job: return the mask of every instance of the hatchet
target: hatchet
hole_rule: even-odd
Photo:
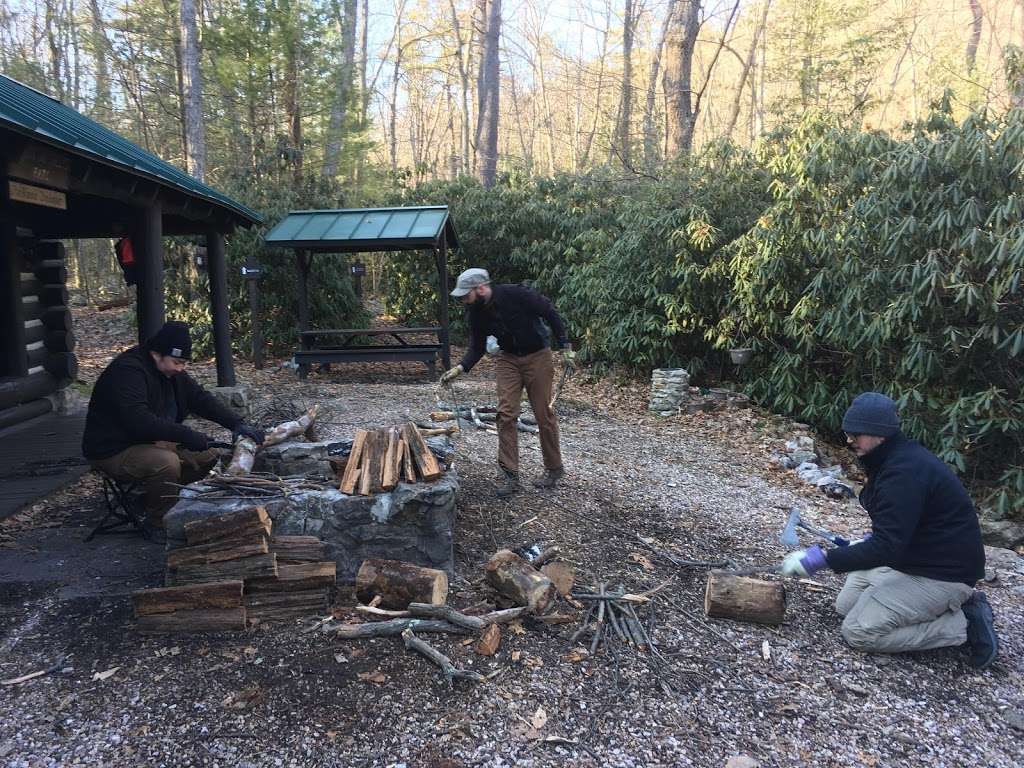
[[[819,528],[806,523],[801,519],[800,510],[796,507],[792,507],[785,526],[780,534],[780,542],[787,547],[799,547],[799,540],[796,529],[800,527],[821,537],[839,547],[849,546],[850,541],[825,529]]]

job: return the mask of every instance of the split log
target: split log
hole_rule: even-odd
[[[403,561],[376,559],[367,559],[362,563],[356,576],[355,590],[358,601],[368,604],[376,595],[381,597],[380,607],[392,609],[406,609],[410,603],[427,603],[441,606],[446,602],[448,593],[448,578],[444,571],[417,566]]]
[[[291,592],[261,592],[245,595],[245,605],[248,618],[250,622],[257,620],[262,622],[281,621],[326,613],[328,607],[329,589],[315,589]]]
[[[178,587],[147,589],[132,592],[132,600],[135,617],[159,614],[171,613],[184,610],[207,610],[242,607],[243,581],[235,580]]]
[[[452,435],[459,432],[459,428],[455,425],[441,428],[426,428],[418,427],[419,432],[424,438],[433,436]]]
[[[387,439],[385,432],[381,430],[377,430],[370,433],[367,439],[367,445],[364,451],[362,465],[361,464],[362,474],[360,481],[360,495],[368,496],[381,491],[382,465]]]
[[[170,613],[163,613],[140,616],[137,620],[137,629],[142,632],[176,632],[241,631],[246,628],[246,609],[242,607],[231,608],[194,610],[181,610]]]
[[[527,606],[535,613],[542,613],[547,609],[555,598],[557,591],[551,580],[535,569],[530,563],[510,550],[500,550],[493,555],[485,568],[486,581],[499,592],[512,600],[518,605]]]
[[[279,565],[285,564],[309,562],[321,562],[325,560],[326,548],[324,542],[315,536],[305,535],[272,536],[269,543],[269,551],[276,553]]]
[[[255,457],[258,447],[255,441],[247,437],[242,437],[235,443],[232,458],[225,472],[229,476],[242,476],[250,474],[254,465]]]
[[[254,578],[246,581],[246,594],[257,592],[299,592],[317,589],[332,589],[336,583],[336,563],[332,561],[324,562],[283,565],[279,563],[276,577]]]
[[[403,436],[400,442],[402,447],[403,455],[403,459],[404,475],[406,482],[411,483],[417,482],[416,466],[414,462],[408,442]]]
[[[430,481],[438,479],[442,473],[436,458],[427,445],[414,423],[410,422],[403,427],[403,434],[417,467],[418,473],[423,480]]]
[[[268,447],[305,434],[310,430],[315,423],[317,417],[318,405],[314,405],[297,419],[279,424],[267,432],[264,440],[263,447]]]
[[[351,495],[355,492],[357,478],[366,441],[369,434],[368,430],[357,430],[354,438],[347,465],[339,489],[343,493]]]
[[[785,609],[785,590],[782,583],[732,575],[727,573],[711,571],[708,575],[705,597],[705,611],[707,616],[713,618],[722,618],[773,625],[779,625],[783,621]]]
[[[395,428],[387,429],[387,445],[383,460],[382,473],[382,480],[381,484],[382,490],[387,491],[394,489],[398,481],[398,459],[400,458],[398,452],[398,434]]]
[[[168,552],[166,559],[166,566],[172,569],[177,569],[183,566],[207,564],[244,558],[262,554],[266,554],[270,551],[265,536],[249,542],[237,542],[232,540],[179,548]]]
[[[416,651],[441,668],[450,687],[453,686],[454,679],[466,679],[481,683],[487,679],[479,673],[469,670],[465,670],[455,667],[448,657],[419,638],[417,638],[411,629],[405,629],[402,634],[403,641],[407,649]]]
[[[566,596],[570,595],[575,581],[575,575],[574,570],[571,566],[563,562],[558,561],[549,563],[542,568],[541,572],[550,579],[558,591],[562,596]]]
[[[363,639],[395,636],[400,635],[407,629],[412,628],[421,633],[435,633],[468,634],[468,630],[445,621],[413,618],[401,618],[387,621],[371,622],[360,624],[346,624],[330,629],[341,639]]]
[[[474,651],[479,655],[488,656],[492,656],[496,653],[500,646],[501,638],[501,630],[496,624],[486,625],[474,647]]]
[[[184,526],[184,531],[187,542],[190,546],[218,541],[222,542],[231,540],[238,541],[252,540],[270,536],[272,522],[265,509],[259,505],[187,522]]]
[[[251,579],[277,577],[278,569],[275,555],[271,553],[245,558],[215,563],[186,565],[170,572],[170,576],[174,586],[232,579],[241,579],[247,581]]]

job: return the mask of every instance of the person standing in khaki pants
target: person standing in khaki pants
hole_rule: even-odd
[[[849,574],[834,606],[843,619],[840,633],[850,646],[865,651],[892,653],[963,645],[969,650],[971,666],[986,669],[997,658],[998,644],[992,609],[984,594],[973,587],[984,574],[985,555],[977,514],[966,490],[948,466],[921,445],[903,436],[895,402],[882,393],[866,392],[856,397],[844,416],[842,427],[868,478],[859,499],[872,520],[872,531],[865,538],[824,552],[819,546],[793,552],[785,557],[780,570],[784,576],[807,576],[826,568]]]
[[[144,344],[132,348],[118,355],[99,376],[90,399],[83,438],[83,453],[92,465],[119,481],[141,483],[144,488],[148,526],[161,528],[164,513],[172,506],[178,495],[177,484],[186,484],[204,477],[216,460],[213,440],[181,423],[192,413],[232,430],[234,439],[243,434],[261,445],[264,438],[263,431],[247,425],[184,372],[192,353],[189,327],[184,322],[168,321]]]
[[[520,490],[518,442],[518,421],[522,393],[525,389],[536,419],[545,471],[544,475],[533,482],[537,488],[552,489],[565,474],[560,449],[558,422],[551,404],[554,381],[554,363],[546,321],[567,365],[574,366],[575,356],[567,339],[563,321],[548,298],[525,286],[508,284],[492,286],[488,272],[480,268],[471,268],[461,274],[451,295],[460,298],[466,307],[470,334],[470,345],[460,364],[447,371],[440,379],[445,385],[473,367],[485,353],[487,336],[495,336],[500,350],[496,362],[496,377],[498,400],[497,422],[499,449],[497,459],[504,478],[497,491],[498,497],[507,497]]]

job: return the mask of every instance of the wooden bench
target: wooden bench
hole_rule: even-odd
[[[403,337],[416,334],[430,334],[437,335],[443,330],[439,327],[394,327],[370,329],[330,329],[300,331],[300,349],[295,352],[294,358],[300,379],[306,378],[311,364],[322,364],[328,368],[333,363],[356,362],[399,362],[412,361],[425,363],[431,376],[436,373],[436,362],[442,347],[440,343],[425,344],[409,342]],[[362,338],[392,337],[398,344],[353,344],[354,340]],[[328,339],[337,341],[327,344],[323,342]]]

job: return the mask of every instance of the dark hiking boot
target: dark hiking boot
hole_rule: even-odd
[[[539,489],[551,489],[557,486],[558,482],[564,477],[565,473],[564,468],[559,468],[555,470],[546,470],[544,474],[539,478],[533,480],[533,485]]]
[[[496,491],[497,498],[506,498],[515,494],[522,490],[522,486],[520,485],[518,473],[502,469],[503,476]]]
[[[967,645],[970,652],[970,665],[978,669],[984,669],[990,666],[997,657],[998,649],[998,641],[994,625],[994,618],[991,606],[984,594],[979,591],[975,591],[970,599],[961,606],[967,620]]]

